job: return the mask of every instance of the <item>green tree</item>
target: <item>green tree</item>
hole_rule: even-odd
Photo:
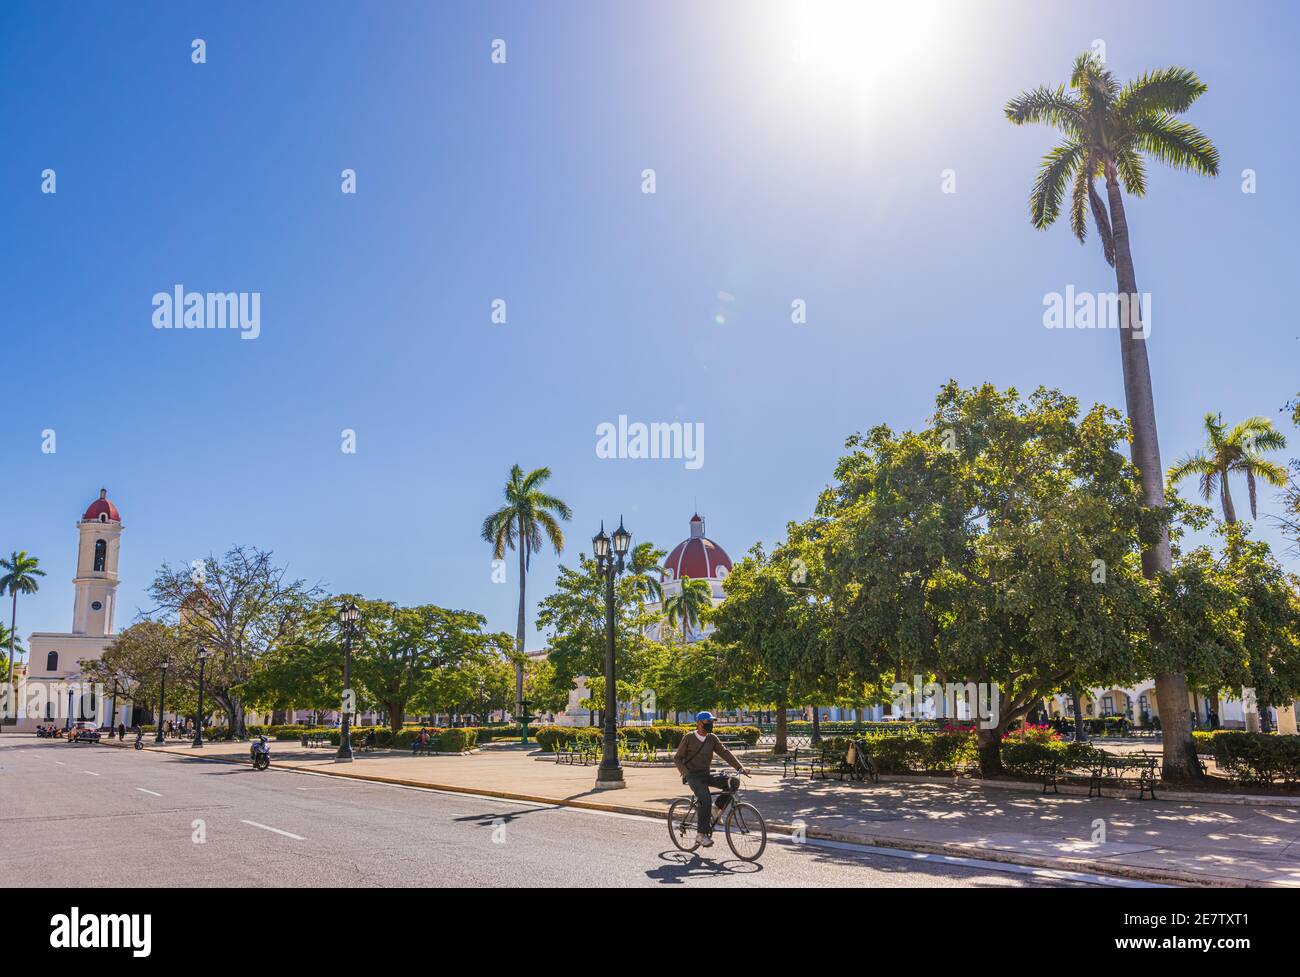
[[[1238,521],[1230,490],[1229,475],[1242,473],[1246,479],[1252,518],[1257,518],[1257,478],[1277,487],[1286,486],[1287,476],[1285,468],[1264,458],[1261,452],[1286,448],[1286,438],[1267,418],[1260,416],[1248,418],[1230,429],[1224,424],[1221,414],[1207,413],[1203,419],[1208,440],[1205,449],[1188,455],[1169,470],[1169,482],[1173,485],[1189,475],[1198,475],[1200,495],[1208,502],[1217,494],[1221,505],[1224,521],[1231,526]]]
[[[712,639],[700,641],[667,644],[663,655],[650,666],[646,679],[647,684],[654,689],[656,709],[669,713],[676,712],[689,712],[737,704],[740,700],[735,696],[736,686],[725,679],[724,649]]]
[[[588,707],[604,708],[604,685],[595,678],[603,676],[606,647],[605,581],[592,557],[581,555],[576,569],[560,566],[554,591],[539,604],[538,625],[548,632],[548,657],[555,692],[572,690],[578,677],[590,677]],[[643,692],[654,689],[645,683],[664,654],[663,646],[653,638],[663,617],[645,606],[643,584],[634,576],[622,575],[615,585],[615,632],[618,698],[620,702],[639,701]]]
[[[484,520],[481,530],[482,538],[493,545],[494,559],[503,560],[507,549],[517,550],[519,560],[519,599],[516,638],[517,651],[515,708],[518,715],[523,713],[523,660],[526,636],[526,577],[532,554],[543,547],[543,532],[557,555],[563,551],[564,535],[559,521],[568,521],[572,515],[569,506],[557,497],[541,491],[541,486],[551,478],[551,470],[546,467],[536,469],[526,474],[519,465],[513,465],[504,490],[506,504],[492,513]]]
[[[485,632],[486,619],[475,612],[423,605],[418,607],[397,609],[389,621],[377,620],[381,625],[377,630],[367,629],[367,639],[354,665],[355,679],[387,714],[392,730],[400,730],[409,701],[429,705],[429,691],[448,676],[494,659],[503,659],[510,650],[510,638],[506,634]]]
[[[896,435],[884,425],[850,439],[833,486],[824,493],[808,535],[821,547],[820,571],[810,578],[832,604],[835,632],[830,642],[834,670],[859,676],[862,682],[893,673],[908,686],[913,677],[980,686],[997,708],[978,732],[981,770],[987,775],[999,773],[1001,735],[1047,696],[1072,682],[1089,685],[1140,678],[1145,596],[1137,561],[1141,542],[1162,528],[1144,507],[1136,473],[1120,451],[1127,432],[1117,412],[1097,406],[1082,414],[1077,401],[1057,391],[1039,389],[1025,403],[1014,390],[1001,392],[988,385],[964,391],[952,381],[940,391],[930,428]]]
[[[226,713],[229,735],[242,739],[244,732],[243,686],[252,678],[260,658],[283,644],[296,639],[321,590],[289,577],[285,568],[276,566],[271,552],[239,546],[230,550],[221,560],[210,557],[200,565],[175,568],[166,564],[157,572],[149,590],[158,615],[176,623],[193,648],[202,642],[212,654],[205,666],[205,692]]]
[[[711,640],[722,648],[722,675],[735,694],[752,704],[774,705],[776,714],[775,753],[787,752],[787,711],[791,706],[807,703],[821,676],[831,674],[826,668],[831,617],[828,601],[807,586],[806,553],[792,547],[768,557],[760,546],[755,546],[746,557],[734,565],[724,582],[725,600],[709,615],[715,627]]]
[[[1167,656],[1186,673],[1193,685],[1208,696],[1238,695],[1243,687],[1253,688],[1263,717],[1268,706],[1288,706],[1300,693],[1300,600],[1297,596],[1297,579],[1284,571],[1265,542],[1250,540],[1243,527],[1224,523],[1216,530],[1225,543],[1218,554],[1205,544],[1186,552],[1176,552],[1173,571],[1154,582],[1151,606],[1153,625],[1164,637],[1151,653]],[[1204,528],[1200,519],[1190,528]]]
[[[472,714],[482,724],[493,711],[509,709],[513,704],[515,663],[505,654],[511,647],[510,635],[502,635],[505,643],[500,647],[471,653],[453,666],[436,670],[422,695],[422,701],[428,712],[461,716]]]
[[[40,570],[38,560],[30,556],[24,551],[14,551],[8,559],[0,558],[0,571],[5,571],[0,578],[0,596],[7,592],[11,595],[11,623],[8,630],[8,661],[6,671],[6,684],[13,685],[13,666],[16,644],[16,619],[17,599],[19,594],[33,594],[39,590],[38,578],[45,575],[44,571]]]
[[[669,628],[678,627],[683,642],[687,641],[691,631],[699,629],[705,617],[712,606],[712,592],[710,584],[705,580],[693,579],[688,576],[680,578],[681,589],[665,598],[663,608],[666,622]]]
[[[110,695],[116,681],[120,701],[128,699],[144,710],[149,722],[157,722],[164,661],[167,665],[165,699],[166,712],[182,715],[193,714],[197,705],[197,664],[195,644],[182,636],[177,627],[160,620],[144,619],[122,630],[98,658],[80,662],[80,669],[85,679],[103,684],[106,695]],[[205,688],[210,671],[205,668]]]
[[[1083,243],[1090,213],[1107,262],[1114,267],[1119,295],[1127,296],[1131,318],[1119,331],[1125,398],[1132,434],[1131,457],[1141,475],[1144,503],[1157,511],[1164,507],[1164,482],[1145,336],[1136,302],[1138,291],[1122,190],[1137,198],[1146,194],[1146,158],[1210,177],[1218,174],[1219,154],[1212,142],[1196,128],[1178,118],[1207,90],[1195,73],[1183,67],[1160,68],[1122,86],[1094,54],[1081,54],[1075,61],[1069,87],[1040,87],[1011,99],[1004,111],[1013,124],[1045,123],[1063,132],[1065,139],[1045,156],[1029,198],[1031,222],[1041,230],[1055,223],[1069,188],[1071,228]],[[1163,728],[1164,778],[1174,780],[1200,775],[1186,710],[1187,681],[1179,672],[1156,673],[1156,689],[1162,716],[1170,716]],[[1147,578],[1172,569],[1168,533],[1161,532],[1148,546],[1141,561]],[[1104,203],[1093,185],[1098,178],[1105,180],[1107,199]]]

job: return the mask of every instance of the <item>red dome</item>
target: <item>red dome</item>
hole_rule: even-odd
[[[704,520],[697,514],[691,518],[689,537],[674,548],[665,561],[663,582],[689,577],[696,579],[718,579],[731,571],[732,563],[727,553],[718,544],[704,536]]]
[[[83,515],[83,521],[98,521],[101,515],[105,515],[108,520],[120,522],[120,515],[117,508],[106,496],[106,489],[101,489],[99,498],[92,502]]]

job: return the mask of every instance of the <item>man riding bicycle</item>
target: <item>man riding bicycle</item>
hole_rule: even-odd
[[[712,847],[712,802],[711,787],[725,790],[728,786],[728,777],[709,773],[715,752],[739,772],[746,775],[750,773],[721,742],[718,736],[712,732],[715,717],[708,710],[697,713],[695,732],[684,736],[674,756],[674,763],[685,784],[690,787],[697,800],[698,816],[698,837],[702,847]],[[719,813],[724,808],[728,795],[719,795]]]

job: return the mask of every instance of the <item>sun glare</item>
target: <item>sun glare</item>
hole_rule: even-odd
[[[831,0],[787,5],[780,8],[778,29],[789,41],[793,80],[821,89],[821,97],[837,94],[874,104],[898,90],[910,65],[933,59],[957,33],[952,22],[961,8],[954,4],[922,0],[914,2],[873,2],[869,0]]]

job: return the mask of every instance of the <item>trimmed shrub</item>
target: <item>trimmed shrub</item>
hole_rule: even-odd
[[[693,731],[693,726],[625,726],[618,730],[619,738],[627,742],[663,750],[675,750],[685,735]],[[597,727],[541,726],[535,732],[535,739],[545,752],[554,752],[557,748],[568,749],[580,740],[600,742],[603,738],[603,728]],[[719,737],[743,739],[750,746],[756,744],[761,732],[755,726],[718,726],[713,730]]]
[[[1227,731],[1222,730],[1211,732],[1194,731],[1193,737],[1198,749],[1212,753],[1218,766],[1239,782],[1247,784],[1266,785],[1279,781],[1288,784],[1300,783],[1300,736],[1270,734],[1233,730]]]

